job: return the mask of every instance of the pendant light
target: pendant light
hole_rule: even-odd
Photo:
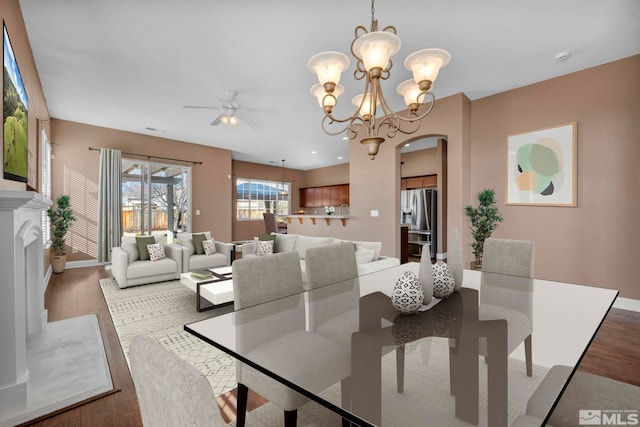
[[[282,188],[280,192],[279,191],[279,195],[283,197],[288,195],[287,191],[286,190],[284,179],[284,164],[285,160],[283,158],[282,161]]]

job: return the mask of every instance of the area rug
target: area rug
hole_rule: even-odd
[[[164,346],[194,366],[206,375],[216,395],[220,395],[237,387],[234,359],[226,354],[183,330],[183,325],[232,311],[233,305],[226,305],[206,312],[196,312],[196,294],[177,281],[164,282],[120,289],[113,278],[100,279],[100,285],[126,358],[129,363],[129,343],[134,336],[140,334],[151,336],[159,341]]]

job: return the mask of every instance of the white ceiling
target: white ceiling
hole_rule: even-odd
[[[320,130],[322,112],[308,89],[317,81],[307,68],[307,60],[314,54],[328,49],[348,53],[356,25],[370,26],[370,2],[366,0],[270,0],[215,1],[211,0],[19,0],[51,117],[233,150],[233,159],[267,164],[285,159],[287,167],[305,170],[349,161],[348,143],[339,136],[329,137]],[[462,92],[472,100],[640,53],[640,0],[378,0],[375,13],[381,27],[395,25],[403,45],[395,57],[391,78],[382,84],[387,98],[395,109],[405,108],[394,87],[411,76],[402,64],[407,55],[422,48],[439,47],[450,51],[453,61],[441,71],[433,92],[439,98]],[[184,109],[183,105],[217,105],[228,89],[238,90],[237,100],[242,107],[266,112],[246,112],[260,127],[258,131],[241,122],[237,127],[209,125],[220,111]],[[341,117],[351,114],[350,99],[362,89],[362,82],[353,80],[354,59],[341,81],[347,89],[336,112]],[[557,52],[571,50],[570,60],[558,63],[553,59]]]

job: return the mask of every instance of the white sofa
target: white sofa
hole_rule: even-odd
[[[176,236],[178,245],[183,246],[182,272],[188,272],[196,270],[220,267],[231,265],[231,252],[233,248],[233,244],[215,241],[216,253],[209,255],[196,253],[192,238],[193,234],[204,234],[207,240],[211,239],[211,233],[207,231],[198,233],[180,233]]]
[[[274,249],[274,253],[294,251],[298,253],[304,282],[306,283],[306,274],[305,251],[310,248],[315,247],[345,242],[347,240],[330,237],[316,237],[293,234],[287,234],[271,233],[275,236]],[[352,241],[356,247],[356,258],[359,276],[399,265],[399,259],[380,255],[381,247],[381,242]],[[256,242],[242,245],[242,254],[243,258],[255,256],[256,248]]]
[[[145,260],[140,260],[139,254],[136,242],[135,236],[123,236],[121,246],[112,248],[112,274],[119,286],[121,288],[163,281],[179,279],[182,269],[183,247],[173,244],[164,244],[166,258],[155,261]],[[162,234],[154,236],[156,243],[163,243],[165,238]]]

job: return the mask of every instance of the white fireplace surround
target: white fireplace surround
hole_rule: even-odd
[[[0,191],[0,267],[2,284],[0,291],[0,391],[25,384],[29,377],[27,365],[27,337],[40,333],[47,327],[47,312],[44,305],[44,276],[41,222],[42,211],[51,205],[51,201],[34,192]]]
[[[19,425],[113,390],[111,378],[97,318],[94,314],[48,323],[44,300],[45,285],[41,223],[43,211],[52,203],[36,192],[0,191],[0,427]]]

